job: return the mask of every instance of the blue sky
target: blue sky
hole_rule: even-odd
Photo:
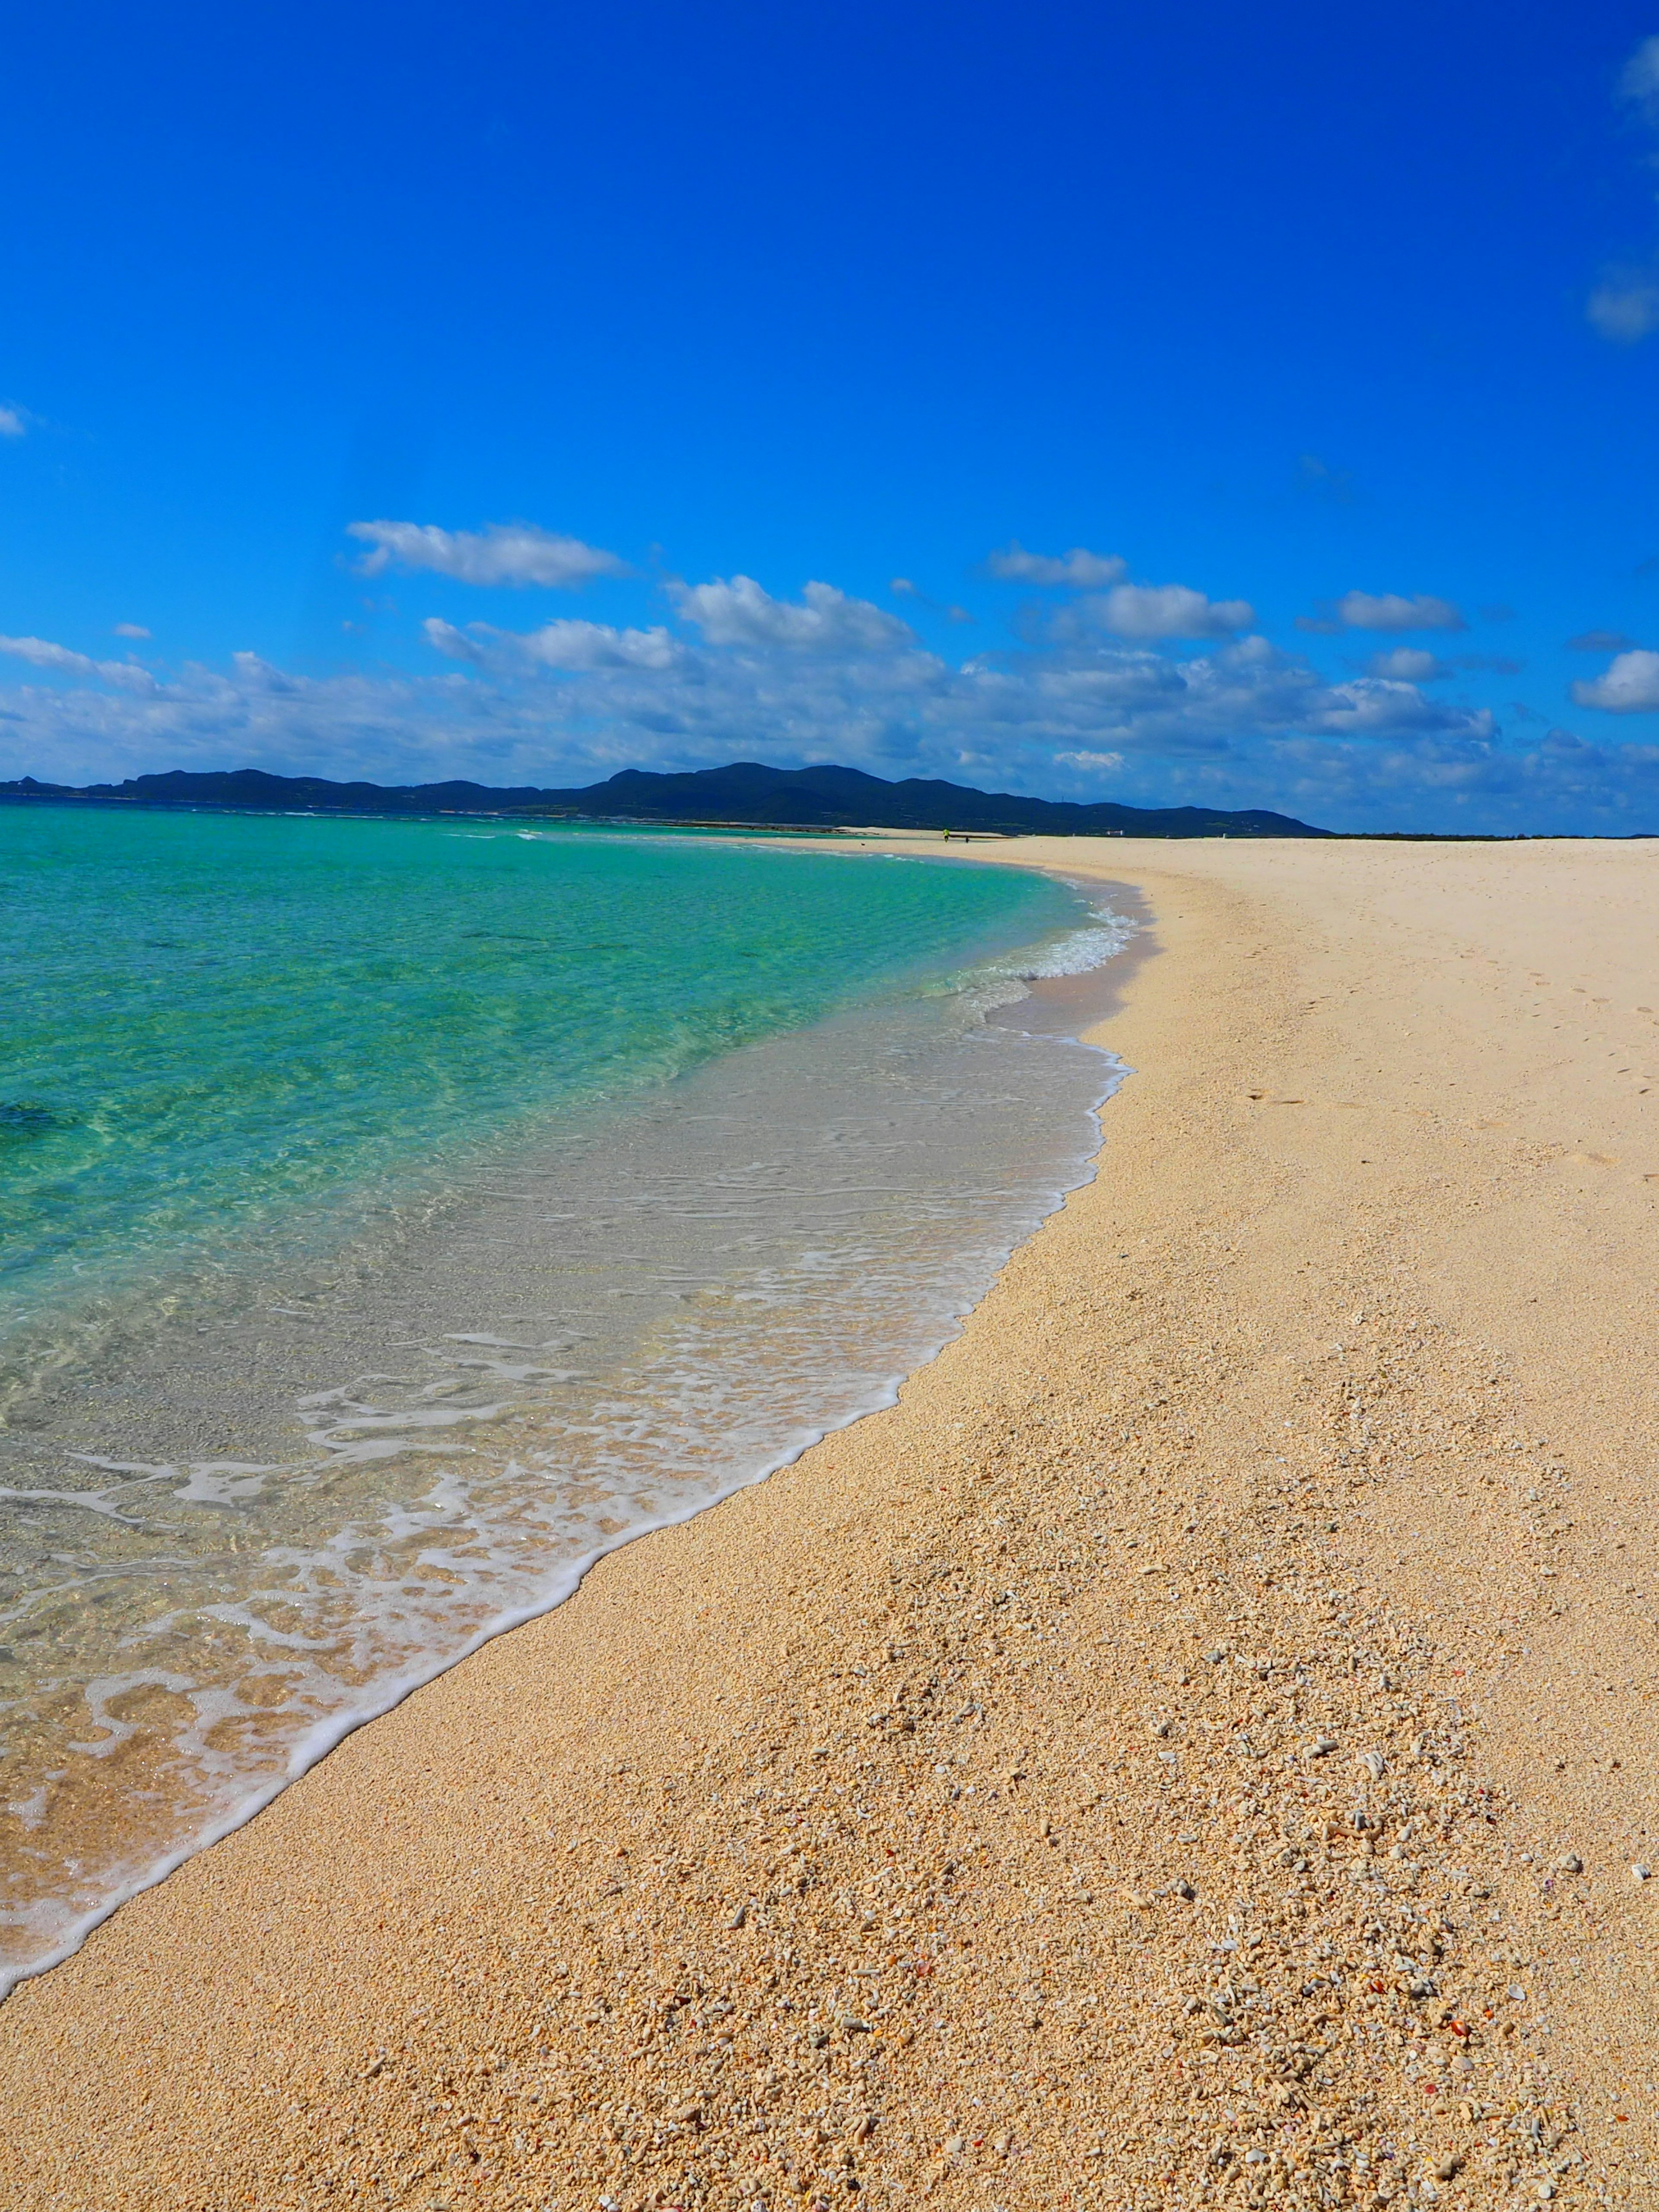
[[[0,147],[9,201],[0,368],[0,773],[76,780],[185,765],[562,785],[634,766],[825,759],[1059,796],[1273,805],[1336,827],[1659,830],[1659,9],[1230,6],[681,7],[95,8],[70,3],[13,21]]]

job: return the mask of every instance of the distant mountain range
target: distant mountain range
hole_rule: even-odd
[[[394,787],[272,775],[256,769],[204,773],[176,771],[79,787],[40,782],[31,777],[0,784],[0,801],[68,801],[102,805],[377,815],[472,815],[633,821],[803,830],[871,826],[1008,834],[1315,837],[1331,834],[1270,810],[1230,811],[1192,806],[1149,810],[1109,802],[1085,805],[991,793],[940,781],[889,781],[847,767],[826,765],[787,771],[739,762],[723,768],[675,775],[626,769],[596,785],[574,789],[494,788],[465,781]]]

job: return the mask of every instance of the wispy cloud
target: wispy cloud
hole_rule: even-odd
[[[1431,594],[1370,593],[1352,589],[1336,600],[1322,605],[1316,616],[1297,617],[1297,628],[1310,632],[1330,635],[1347,629],[1392,634],[1420,630],[1461,631],[1468,626],[1461,611],[1453,603]]]
[[[1623,266],[1608,270],[1589,295],[1584,309],[1589,321],[1602,337],[1619,344],[1635,344],[1659,326],[1659,272],[1650,268]]]
[[[1062,556],[1044,555],[1028,550],[1012,540],[1007,546],[988,554],[984,565],[988,574],[998,580],[1046,586],[1067,586],[1078,589],[1096,589],[1119,582],[1128,574],[1128,563],[1119,556],[1098,554],[1078,546]]]
[[[149,672],[131,662],[102,661],[54,642],[33,636],[0,636],[0,653],[26,662],[40,670],[96,680],[134,691],[154,691],[156,683]]]
[[[629,575],[629,565],[616,554],[528,524],[489,524],[479,532],[450,531],[436,526],[383,520],[358,521],[347,525],[348,534],[371,548],[356,563],[360,574],[374,576],[390,568],[437,574],[471,586],[575,588],[597,577]]]
[[[1593,628],[1566,640],[1567,648],[1576,651],[1613,653],[1633,647],[1638,641],[1620,632]]]
[[[923,592],[912,580],[903,577],[894,577],[888,586],[895,596],[909,600],[934,613],[941,615],[952,623],[960,625],[972,625],[976,619],[969,611],[958,605],[939,602]]]
[[[462,630],[441,618],[428,617],[422,625],[428,642],[443,654],[482,666],[517,661],[549,669],[574,672],[625,667],[665,670],[684,656],[684,649],[665,628],[624,629],[575,619],[558,619],[529,633],[507,632],[477,622]]]
[[[1585,318],[1601,337],[1618,345],[1637,344],[1659,326],[1659,262],[1650,256],[1639,256],[1633,261],[1609,264],[1589,292],[1585,303]],[[1615,93],[1620,102],[1650,130],[1659,130],[1659,35],[1644,38],[1626,61],[1619,76]]]
[[[28,428],[29,417],[24,410],[11,404],[0,404],[0,439],[21,439],[26,435]]]
[[[1357,495],[1351,471],[1335,467],[1316,454],[1304,452],[1298,459],[1297,482],[1303,490],[1316,494],[1336,505],[1347,506],[1354,504]]]
[[[1659,130],[1659,35],[1651,35],[1642,40],[1625,64],[1619,79],[1618,94],[1622,100],[1637,109],[1645,122]]]
[[[149,629],[143,625],[128,622],[118,622],[112,626],[112,635],[125,639],[140,641],[150,639],[152,634]]]
[[[1401,646],[1385,649],[1372,655],[1365,665],[1368,674],[1383,678],[1419,684],[1441,681],[1460,673],[1485,672],[1509,675],[1519,674],[1526,664],[1514,658],[1477,653],[1463,653],[1445,659],[1425,648]]]
[[[1620,652],[1603,675],[1595,679],[1573,681],[1569,693],[1577,705],[1616,714],[1659,711],[1659,652],[1639,648]]]

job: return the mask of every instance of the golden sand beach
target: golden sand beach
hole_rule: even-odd
[[[1135,1071],[1105,1110],[1100,1172],[1014,1257],[960,1337],[901,1397],[763,1485],[609,1558],[563,1607],[497,1642],[356,1735],[240,1832],[198,1857],[0,2008],[0,2207],[125,2208],[888,2206],[1492,2205],[1659,2203],[1654,1933],[1659,1923],[1659,1540],[1654,1528],[1659,1271],[1659,850],[1648,844],[1151,843],[1025,840],[974,854],[1134,885],[1152,932],[1099,1037]]]

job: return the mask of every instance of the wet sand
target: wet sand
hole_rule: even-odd
[[[969,850],[1139,886],[1157,939],[1099,1036],[1137,1070],[1105,1111],[1101,1174],[1016,1255],[958,1341],[877,1413],[757,1488],[611,1557],[558,1612],[499,1641],[349,1741],[245,1830],[191,1863],[0,2009],[0,2205],[22,2207],[963,2205],[1650,2203],[1659,2198],[1654,1932],[1659,1905],[1654,1346],[1659,1143],[1659,852],[1648,846],[1145,845],[1115,838]]]

